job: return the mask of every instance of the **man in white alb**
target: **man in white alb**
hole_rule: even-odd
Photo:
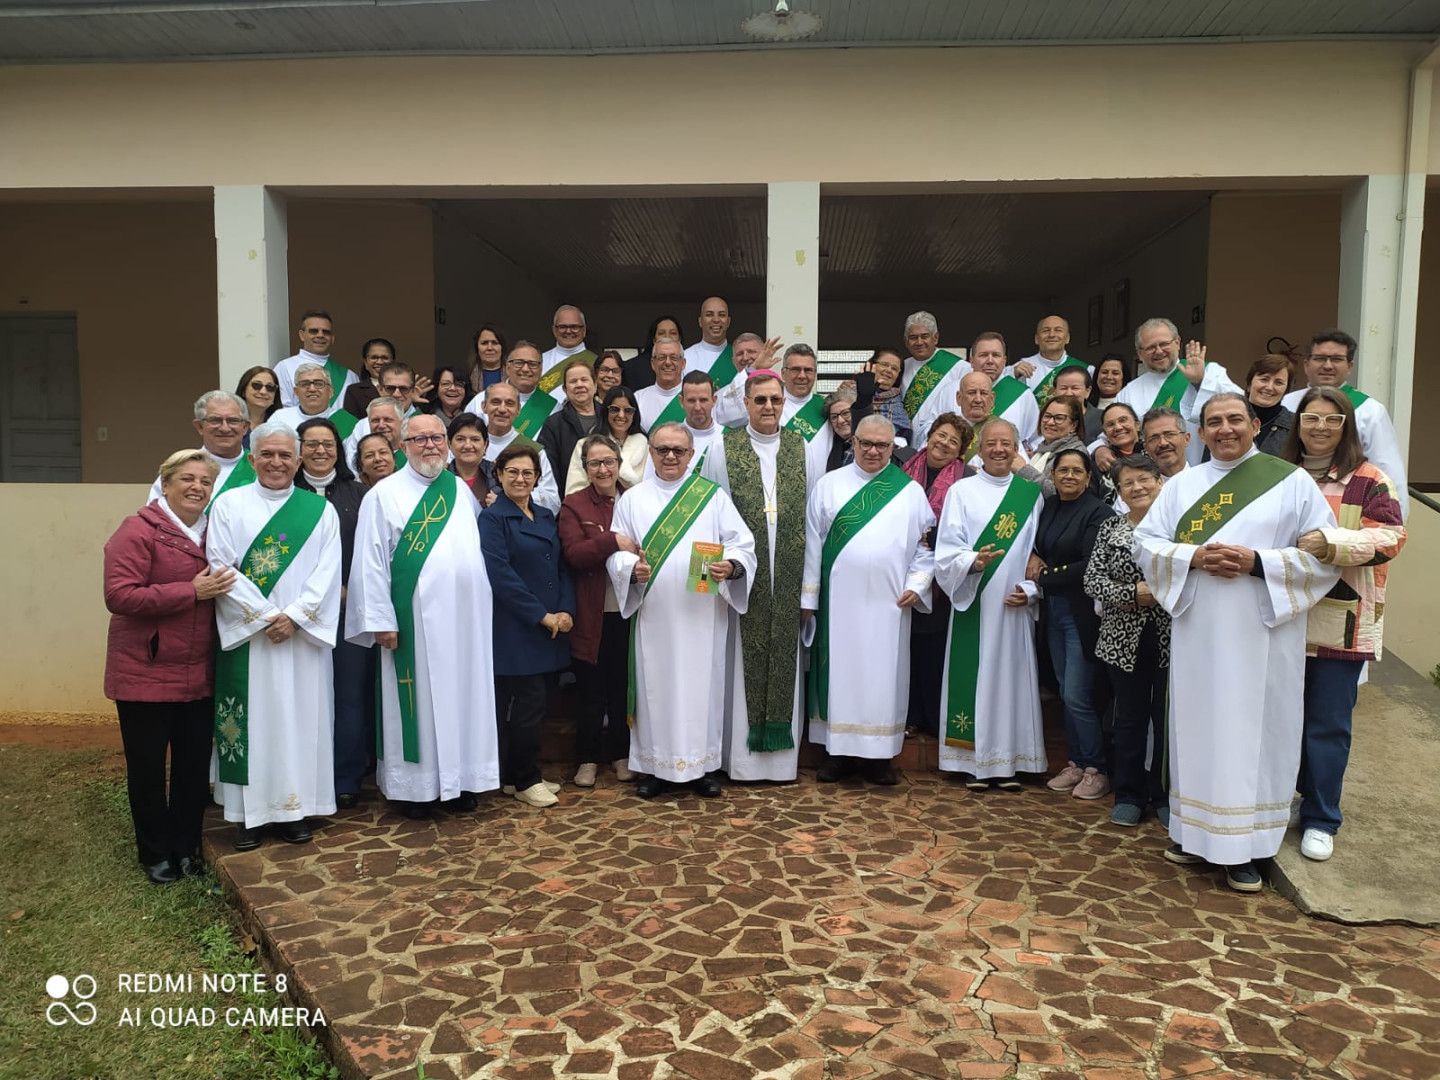
[[[297,354],[281,360],[274,368],[279,391],[279,398],[281,406],[293,406],[298,403],[294,382],[296,369],[301,362],[313,362],[325,366],[330,375],[332,394],[331,404],[338,405],[342,400],[347,387],[358,382],[357,374],[331,356],[335,338],[332,319],[327,311],[312,309],[302,314],[298,335],[301,348]]]
[[[341,541],[338,514],[323,497],[293,486],[300,463],[298,437],[290,427],[271,421],[253,431],[250,460],[258,481],[224,492],[210,507],[206,552],[212,569],[237,571],[231,591],[216,598],[216,620],[221,642],[215,677],[215,797],[227,820],[236,823],[235,850],[250,850],[260,845],[260,828],[274,822],[286,842],[305,843],[313,836],[306,818],[334,813],[332,651],[337,633],[341,591]]]
[[[710,373],[715,361],[725,349],[731,320],[728,304],[723,298],[711,296],[702,303],[697,323],[701,331],[701,339],[684,350],[685,370]]]
[[[380,682],[377,705],[382,736],[376,778],[381,792],[411,818],[427,817],[437,801],[451,801],[457,810],[474,809],[478,793],[498,788],[499,772],[492,657],[492,596],[476,523],[480,509],[468,487],[444,467],[447,451],[443,421],[430,414],[406,418],[402,428],[407,464],[378,483],[361,503],[347,600],[346,639],[364,647],[379,646]]]
[[[226,391],[216,389],[205,393],[194,404],[193,426],[201,438],[203,449],[217,461],[221,469],[214,482],[212,500],[222,492],[254,481],[255,473],[243,448],[243,440],[249,429],[248,406],[243,399]],[[152,503],[162,497],[162,486],[158,476],[146,500]]]
[[[307,361],[297,364],[294,373],[294,389],[298,403],[278,409],[270,419],[295,429],[305,420],[317,417],[326,418],[339,409],[338,402],[332,404],[332,388],[329,374],[323,364]]]
[[[655,383],[636,392],[637,403],[639,407],[641,424],[648,430],[662,422],[680,422],[682,418],[678,404],[666,415],[667,411],[680,393],[685,367],[684,354],[679,342],[663,338],[652,346],[651,363],[656,379]]]
[[[479,396],[481,412],[487,422],[488,438],[485,460],[493,463],[502,451],[521,435],[515,427],[516,418],[522,410],[518,390],[508,382],[493,383]],[[550,466],[548,455],[541,453],[541,475],[530,497],[535,501],[555,513],[559,511],[561,500],[557,483]]]
[[[1070,328],[1067,320],[1057,315],[1048,315],[1038,322],[1034,339],[1038,352],[1015,363],[1011,374],[1027,384],[1035,393],[1036,399],[1050,397],[1050,385],[1056,372],[1068,366],[1084,364],[1068,354],[1067,347],[1070,341]]]
[[[552,320],[552,328],[555,344],[540,357],[542,364],[536,375],[536,379],[571,357],[585,351],[586,320],[582,311],[572,305],[564,305],[556,310]]]
[[[853,435],[854,462],[818,478],[809,500],[801,608],[814,621],[809,676],[810,740],[824,746],[827,757],[816,772],[820,782],[832,782],[860,768],[871,783],[889,786],[899,782],[891,763],[903,744],[909,693],[911,607],[928,613],[935,553],[922,541],[936,520],[923,488],[891,463],[895,429],[888,419],[873,415],[862,418]]]
[[[716,401],[713,383],[708,375],[699,371],[688,371],[682,379],[680,396],[676,400],[683,423],[691,436],[694,453],[687,466],[687,473],[697,468],[713,453],[719,454],[723,462],[724,448],[720,438],[724,430],[712,419]],[[647,455],[643,478],[648,479],[655,475],[653,460]],[[675,412],[675,403],[669,409]]]
[[[680,423],[664,423],[650,433],[656,476],[624,492],[616,502],[611,531],[635,541],[639,554],[621,550],[608,557],[607,570],[624,618],[633,618],[632,725],[629,767],[641,774],[635,793],[644,800],[658,796],[666,783],[689,783],[700,797],[717,797],[721,786],[711,774],[721,767],[725,709],[740,707],[726,691],[728,610],[744,613],[756,567],[754,539],[725,491],[687,467],[694,452],[688,430]]]
[[[1183,865],[1208,862],[1224,868],[1231,889],[1258,892],[1262,882],[1252,860],[1276,855],[1286,831],[1301,755],[1307,615],[1338,579],[1340,568],[1323,564],[1297,546],[1306,532],[1335,526],[1335,518],[1320,488],[1303,469],[1253,448],[1260,423],[1243,394],[1220,392],[1200,409],[1201,436],[1212,460],[1188,467],[1167,481],[1135,532],[1135,559],[1156,601],[1172,615],[1168,752],[1171,845],[1165,858]]]
[[[977,336],[969,353],[968,365],[958,365],[936,386],[913,419],[912,434],[915,447],[922,446],[935,417],[961,404],[959,390],[961,379],[971,371],[983,374],[990,380],[993,412],[1012,423],[1022,434],[1034,431],[1038,422],[1038,408],[1034,395],[1029,393],[1024,382],[1007,373],[1006,343],[1002,335],[994,331],[985,331]]]

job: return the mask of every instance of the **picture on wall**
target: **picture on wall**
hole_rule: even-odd
[[[1115,316],[1112,336],[1112,340],[1120,340],[1126,337],[1130,330],[1130,285],[1128,277],[1116,283],[1113,288],[1113,303]]]
[[[1103,326],[1104,298],[1102,294],[1097,294],[1089,299],[1087,313],[1087,344],[1091,347],[1097,347],[1101,345],[1103,338]]]

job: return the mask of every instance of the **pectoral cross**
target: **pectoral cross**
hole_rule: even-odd
[[[770,525],[773,526],[777,523],[778,509],[777,500],[771,499],[766,501],[763,511],[767,516]]]
[[[408,671],[404,678],[397,678],[397,682],[402,686],[406,687],[409,698],[411,711],[413,712],[415,707],[414,694],[414,681],[412,672]]]

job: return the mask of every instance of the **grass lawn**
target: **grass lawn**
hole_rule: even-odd
[[[8,1080],[130,1080],[212,1078],[323,1080],[336,1074],[318,1046],[290,1027],[226,1026],[225,1009],[276,1008],[286,1003],[274,993],[203,991],[202,975],[256,973],[260,969],[240,948],[214,878],[210,874],[164,887],[150,886],[137,865],[123,777],[105,766],[106,751],[71,751],[0,745],[0,1027],[0,1078]],[[61,974],[72,980],[83,973],[94,977],[96,1021],[88,1026],[47,1023],[47,978]],[[195,989],[172,993],[122,993],[117,986],[121,973],[193,975]],[[154,1026],[152,1009],[165,1011],[214,1009],[214,1026]],[[62,999],[84,1017],[77,994],[89,988],[83,984]],[[138,1011],[138,1025],[121,1024],[122,1008]]]

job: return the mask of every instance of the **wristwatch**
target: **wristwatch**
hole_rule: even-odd
[[[726,560],[730,562],[731,569],[730,580],[742,580],[746,575],[745,567],[736,560]]]

